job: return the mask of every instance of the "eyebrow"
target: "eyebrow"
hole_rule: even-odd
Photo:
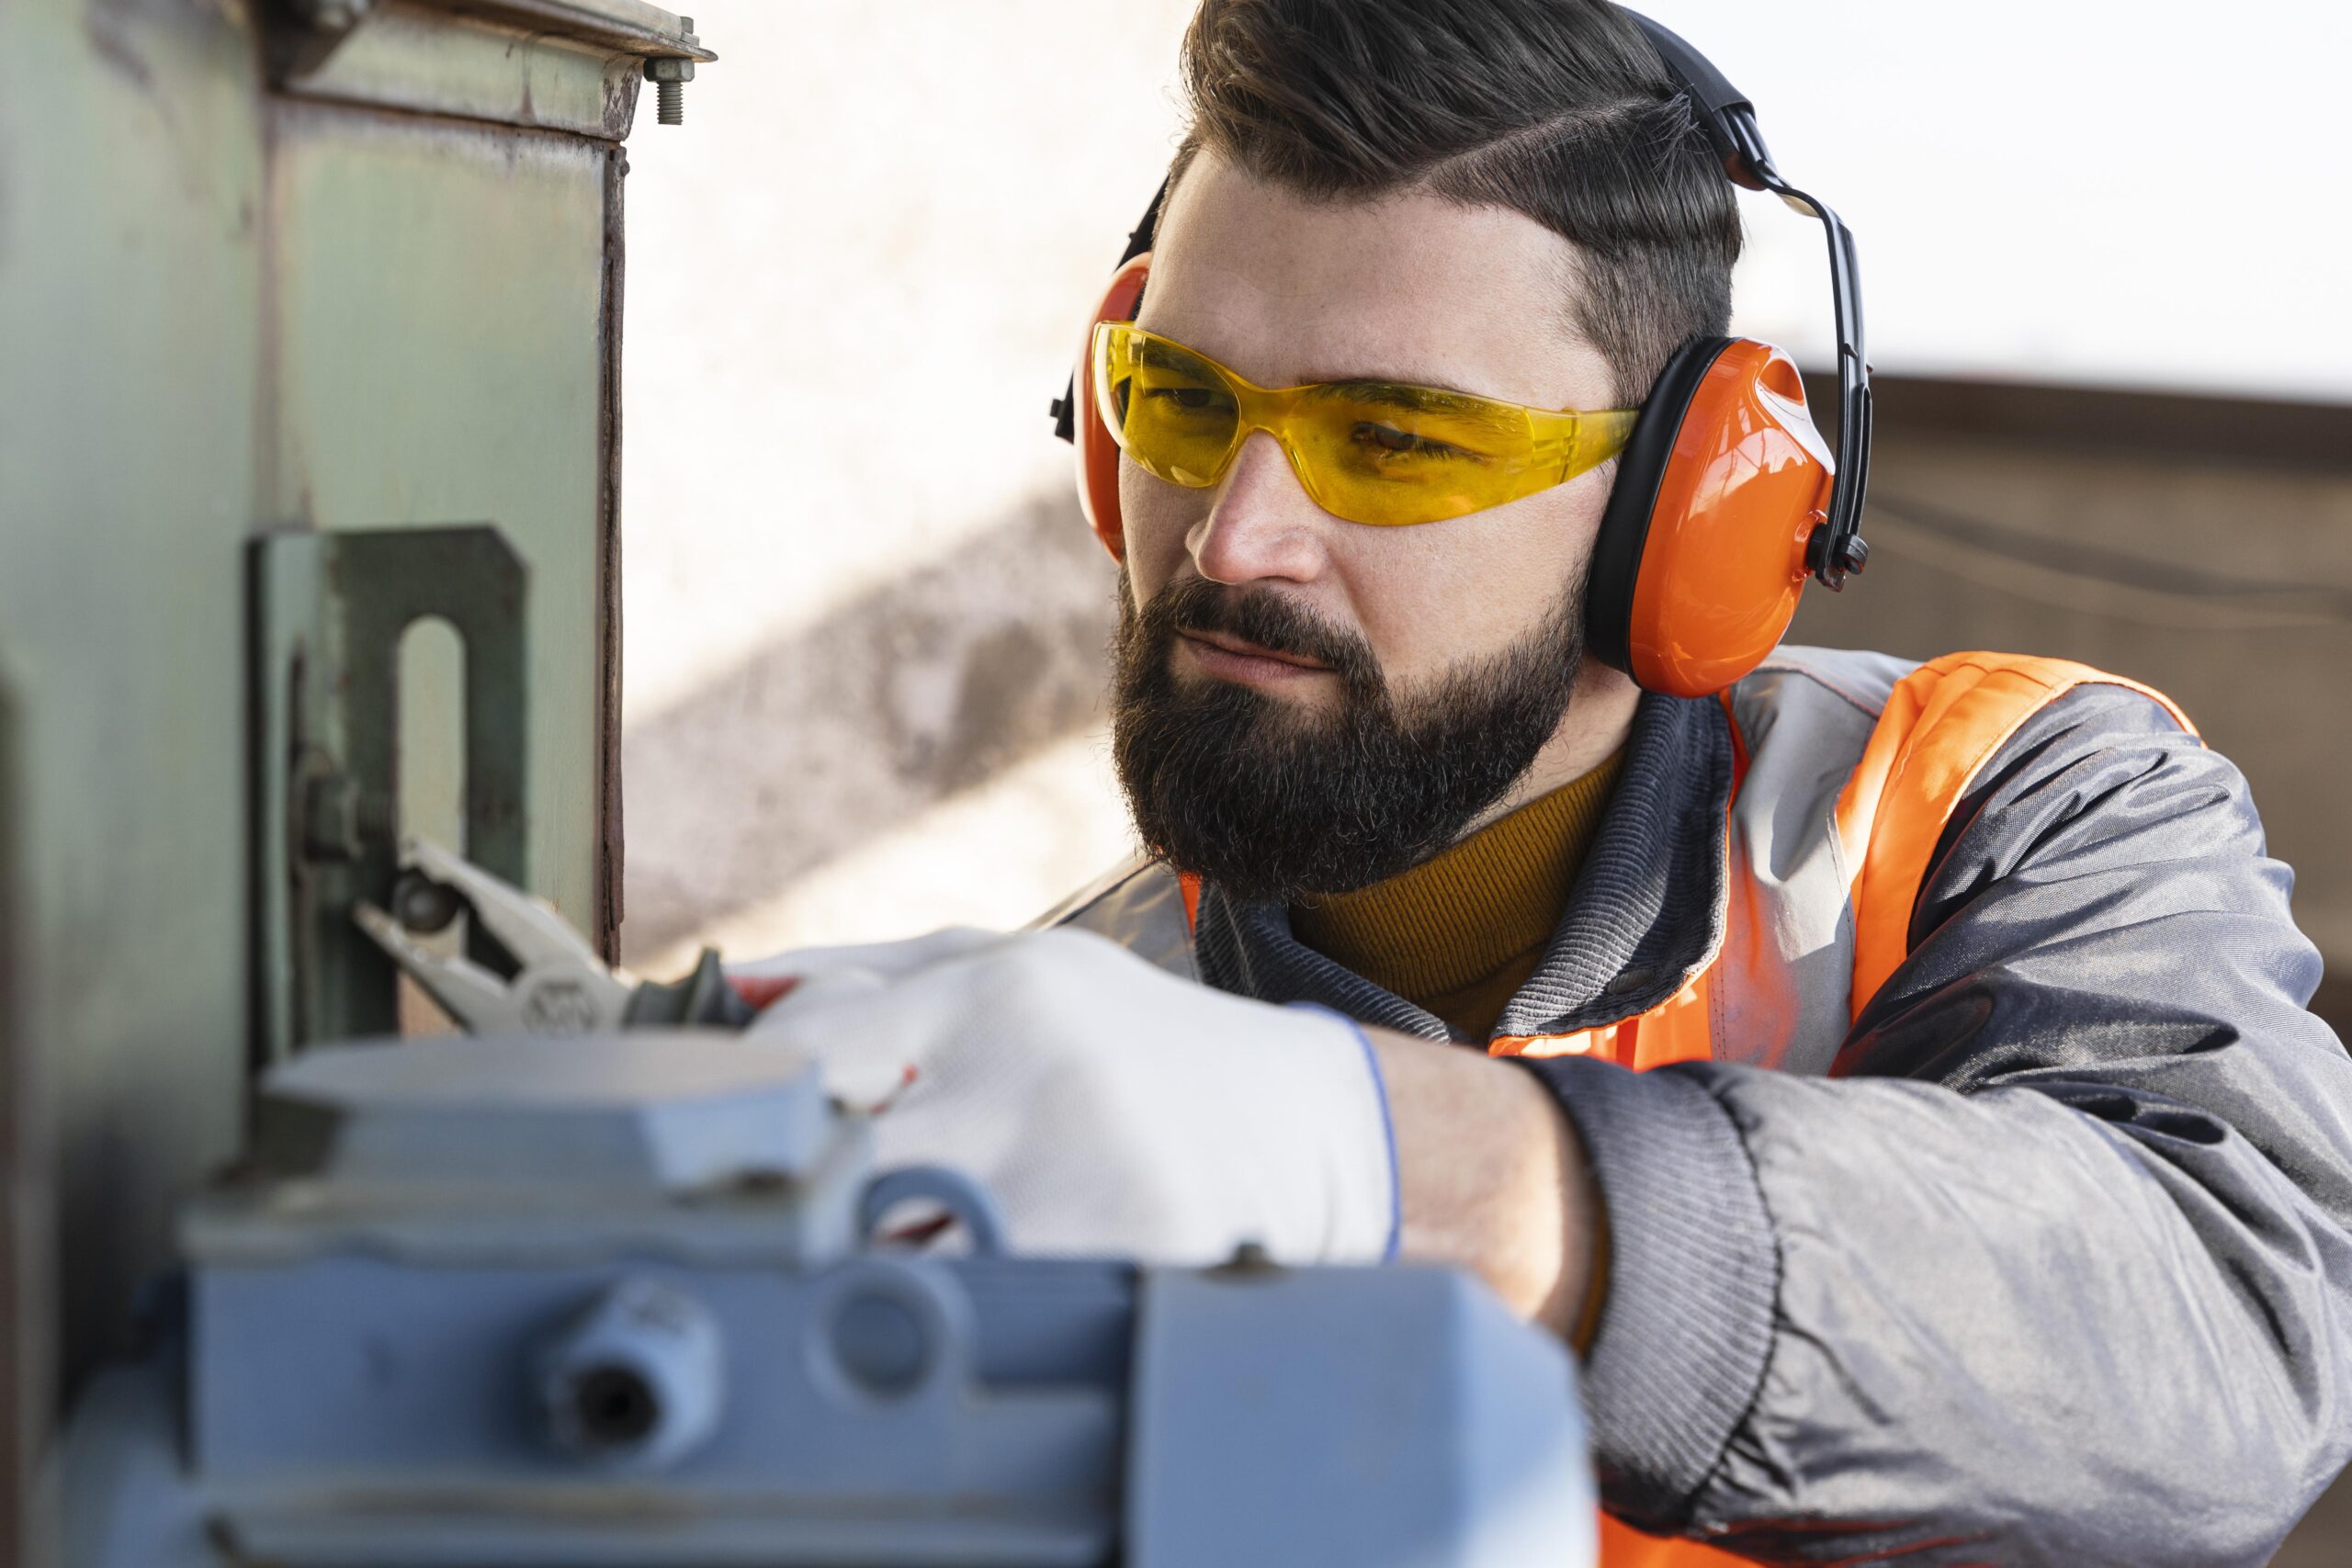
[[[1394,407],[1413,412],[1459,410],[1465,400],[1487,401],[1445,387],[1363,378],[1351,378],[1322,383],[1325,396],[1340,396],[1381,406]]]
[[[1501,400],[1436,382],[1412,382],[1358,377],[1299,383],[1315,388],[1319,398],[1349,400],[1409,412],[1442,412],[1494,422],[1489,408]],[[1186,370],[1211,357],[1200,351],[1152,334],[1141,339],[1141,362],[1165,369]]]
[[[1138,359],[1145,365],[1164,369],[1182,371],[1199,370],[1205,356],[1180,344],[1163,343],[1145,335],[1140,341]]]
[[[1408,412],[1439,412],[1474,424],[1500,430],[1508,427],[1511,420],[1498,415],[1493,406],[1497,400],[1438,386],[1365,379],[1349,379],[1320,384],[1317,397],[1351,400],[1377,407],[1394,408]]]

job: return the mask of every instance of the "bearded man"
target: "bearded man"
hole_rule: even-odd
[[[1170,175],[1133,321],[1106,317],[1084,387],[1117,440],[1115,758],[1146,853],[1022,936],[960,934],[780,961],[817,976],[761,1023],[880,1090],[918,1074],[876,1123],[886,1153],[963,1164],[996,1190],[1018,1246],[1200,1262],[1256,1240],[1282,1262],[1418,1258],[1464,1265],[1577,1348],[1606,1508],[1605,1562],[2259,1563],[2345,1459],[2352,1375],[2352,1061],[2306,1007],[2320,974],[2240,775],[2154,693],[2060,661],[1964,653],[1916,667],[1877,655],[1782,649],[1712,698],[1638,686],[1599,540],[1626,460],[1579,461],[1506,495],[1486,458],[1416,420],[1496,411],[1618,450],[1622,423],[1725,327],[1740,232],[1720,148],[1639,26],[1600,0],[1204,0],[1184,45],[1192,121]],[[1428,475],[1463,475],[1474,504],[1435,505]]]

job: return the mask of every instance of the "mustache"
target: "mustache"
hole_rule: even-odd
[[[1142,628],[1153,643],[1163,647],[1181,632],[1212,632],[1236,637],[1272,651],[1311,660],[1329,666],[1354,692],[1380,692],[1385,687],[1374,655],[1363,637],[1330,625],[1315,614],[1265,588],[1236,588],[1192,577],[1165,588],[1140,611]]]
[[[1113,651],[1113,757],[1138,838],[1152,852],[1238,899],[1281,902],[1345,892],[1398,872],[1439,851],[1523,774],[1568,707],[1580,655],[1581,582],[1572,585],[1545,621],[1497,653],[1456,660],[1419,690],[1393,691],[1363,636],[1317,615],[1283,584],[1225,585],[1193,577],[1164,587],[1142,605],[1123,570]],[[1305,711],[1246,684],[1179,679],[1172,658],[1174,639],[1183,631],[1234,637],[1290,657],[1316,660],[1345,676],[1341,698]]]

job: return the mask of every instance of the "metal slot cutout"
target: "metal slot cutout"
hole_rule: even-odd
[[[251,546],[256,775],[254,894],[257,1055],[266,1064],[318,1041],[397,1032],[401,1022],[396,968],[351,920],[356,901],[386,901],[398,874],[401,726],[400,676],[402,638],[415,622],[436,617],[453,627],[463,647],[463,838],[471,861],[518,886],[528,886],[526,839],[527,761],[526,566],[494,525],[474,525],[267,535]]]

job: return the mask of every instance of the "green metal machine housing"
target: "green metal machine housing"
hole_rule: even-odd
[[[166,1255],[168,1216],[194,1182],[239,1146],[254,1070],[311,1041],[398,1025],[390,972],[347,935],[342,908],[380,876],[400,827],[428,829],[543,895],[610,947],[619,920],[617,441],[624,151],[642,83],[655,82],[669,122],[704,50],[688,19],[633,0],[22,0],[0,8],[0,46],[16,69],[0,107],[0,1562],[44,1561],[43,1451],[66,1386],[130,1335],[134,1288]]]

